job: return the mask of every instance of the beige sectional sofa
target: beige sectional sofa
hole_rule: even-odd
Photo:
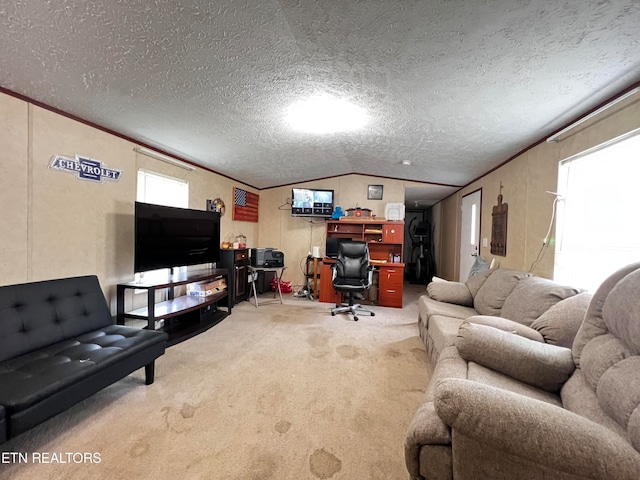
[[[466,282],[436,282],[429,285],[425,296],[420,299],[419,330],[435,369],[424,398],[409,427],[405,443],[406,465],[412,479],[640,479],[640,293],[640,264],[634,264],[614,273],[594,295],[515,271],[503,269],[485,272]]]

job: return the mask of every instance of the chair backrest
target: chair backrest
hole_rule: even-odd
[[[362,241],[354,241],[350,242],[342,242],[340,245],[336,262],[336,279],[344,278],[359,279],[367,279],[369,275],[368,269],[370,265],[369,252],[366,242]]]

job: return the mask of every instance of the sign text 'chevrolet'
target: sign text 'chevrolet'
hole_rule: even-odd
[[[97,160],[77,155],[73,158],[57,154],[52,157],[49,167],[56,170],[60,170],[68,173],[75,174],[80,179],[92,181],[101,182],[105,180],[118,181],[121,175],[122,171],[108,168],[101,162]]]

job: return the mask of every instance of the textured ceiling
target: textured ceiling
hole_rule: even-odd
[[[640,79],[640,3],[636,0],[607,1],[437,0],[432,1],[238,0],[206,1],[96,0],[0,0],[0,86],[258,188],[264,188],[352,172],[456,186],[464,185]],[[367,110],[372,122],[356,133],[317,136],[291,131],[284,122],[285,109],[294,102],[320,92],[347,99]],[[453,190],[449,187],[431,192],[441,199]],[[411,167],[400,166],[401,160],[412,160]]]

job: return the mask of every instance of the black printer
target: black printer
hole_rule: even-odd
[[[284,253],[273,248],[266,247],[268,248],[252,248],[250,253],[251,261],[251,265],[257,267],[273,268],[278,267],[284,267]]]

